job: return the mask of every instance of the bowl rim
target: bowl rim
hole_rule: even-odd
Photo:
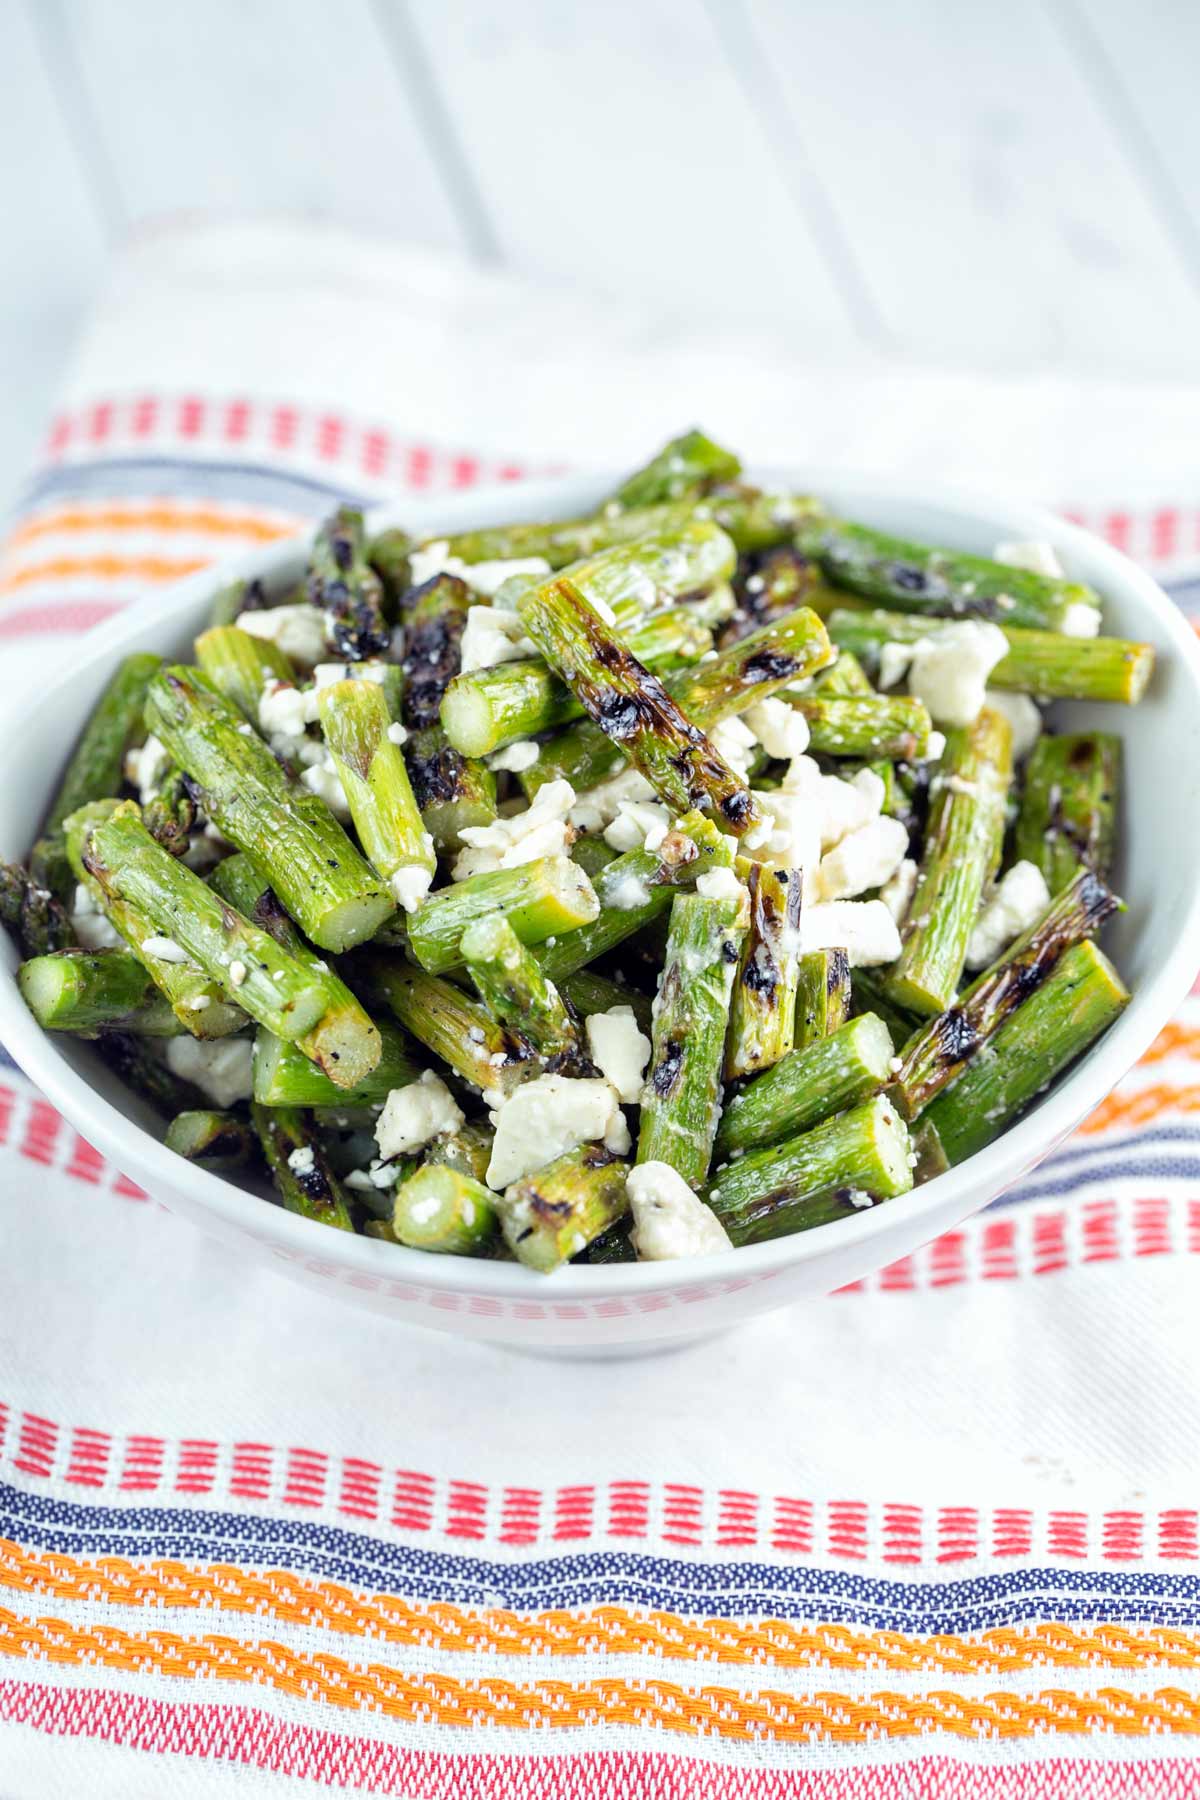
[[[1200,881],[1193,888],[1181,930],[1161,966],[1140,984],[1119,1020],[1032,1112],[985,1149],[917,1189],[824,1227],[713,1255],[662,1262],[564,1266],[552,1280],[517,1263],[438,1256],[328,1229],[263,1200],[234,1182],[183,1161],[91,1087],[68,1063],[24,1006],[12,970],[0,968],[0,1041],[35,1086],[117,1168],[148,1186],[181,1192],[196,1211],[213,1215],[229,1233],[250,1234],[289,1260],[308,1261],[315,1254],[347,1275],[416,1279],[439,1291],[470,1290],[494,1299],[606,1300],[681,1281],[758,1280],[792,1265],[816,1261],[833,1249],[852,1250],[903,1218],[908,1228],[927,1217],[980,1210],[1030,1168],[1099,1103],[1145,1052],[1192,984],[1200,959]],[[1083,552],[1103,569],[1101,581],[1120,589],[1155,620],[1162,651],[1174,657],[1190,685],[1192,705],[1200,712],[1200,644],[1181,613],[1152,576],[1097,536],[1040,507],[965,486],[922,483],[919,489],[894,477],[802,464],[795,468],[752,468],[753,479],[798,491],[858,493],[868,509],[872,501],[936,507],[977,526],[980,516],[995,518],[996,537],[1047,540],[1068,557]],[[133,649],[143,620],[160,628],[166,617],[195,605],[231,579],[275,572],[291,563],[312,539],[311,531],[197,572],[148,595],[87,634],[53,685],[11,716],[0,732],[0,755],[79,673],[118,650]],[[390,501],[371,510],[371,528],[403,523],[431,534],[494,514],[566,516],[597,504],[621,477],[592,471]],[[976,1188],[987,1196],[974,1208],[969,1201]]]

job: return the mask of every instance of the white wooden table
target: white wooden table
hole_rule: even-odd
[[[906,0],[603,0],[159,0],[0,0],[0,182],[6,250],[0,300],[5,405],[0,410],[0,494],[8,496],[50,403],[54,382],[111,251],[127,232],[167,213],[288,211],[458,251],[539,279],[645,299],[689,317],[784,325],[801,357],[881,352],[912,361],[1169,376],[1200,370],[1200,123],[1192,94],[1200,55],[1200,5],[1182,0]]]

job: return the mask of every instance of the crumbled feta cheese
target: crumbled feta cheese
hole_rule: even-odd
[[[801,922],[802,947],[805,953],[832,948],[845,948],[851,968],[875,966],[892,962],[899,956],[901,948],[898,927],[883,900],[866,901],[843,900],[815,905],[803,910]]]
[[[361,661],[320,663],[313,670],[314,689],[319,690],[345,680],[362,680],[383,684],[388,678],[389,669],[393,666],[379,659],[366,659]],[[314,702],[312,718],[318,717]]]
[[[166,1056],[168,1067],[177,1075],[194,1083],[219,1107],[227,1107],[237,1101],[250,1098],[253,1090],[252,1065],[254,1042],[251,1038],[228,1037],[210,1041],[202,1041],[188,1035],[167,1039]]]
[[[464,1115],[444,1081],[434,1071],[426,1070],[417,1082],[390,1091],[375,1127],[375,1134],[381,1157],[386,1160],[418,1149],[435,1137],[458,1128],[464,1121]]]
[[[372,1161],[367,1170],[353,1170],[343,1178],[346,1185],[362,1190],[373,1189],[385,1190],[394,1185],[397,1179],[397,1171],[392,1163],[377,1159]]]
[[[71,923],[81,946],[88,951],[111,948],[125,948],[125,941],[111,923],[107,916],[98,906],[86,886],[77,884],[71,914]]]
[[[814,869],[820,860],[821,846],[818,812],[809,794],[791,791],[785,786],[779,789],[752,791],[763,817],[763,822],[746,833],[742,841],[745,850],[756,859],[775,867]]]
[[[393,872],[389,880],[389,887],[398,904],[408,913],[416,913],[430,889],[434,871],[418,865],[409,865]]]
[[[261,732],[270,739],[277,734],[287,737],[303,737],[307,725],[316,721],[319,715],[316,689],[300,689],[292,683],[274,678],[267,678],[258,706],[258,721]]]
[[[632,873],[621,875],[617,881],[606,893],[607,903],[619,911],[635,910],[648,904],[650,900],[650,891],[644,881]]]
[[[550,565],[543,558],[535,557],[499,560],[469,564],[450,554],[448,540],[436,540],[416,548],[409,554],[410,582],[417,587],[441,572],[455,576],[465,581],[474,591],[492,597],[509,578],[520,575],[544,575],[550,573]]]
[[[908,831],[899,820],[881,815],[846,836],[822,860],[816,873],[815,899],[826,902],[853,897],[890,880],[906,857],[908,846]]]
[[[707,735],[711,744],[733,772],[744,780],[748,777],[758,744],[754,733],[741,717],[729,716],[719,721],[711,727]]]
[[[462,828],[460,838],[467,847],[459,853],[452,870],[454,880],[462,880],[474,874],[512,867],[547,856],[565,853],[571,840],[568,815],[575,803],[574,789],[564,780],[556,780],[541,786],[528,809],[484,826]]]
[[[300,1146],[291,1152],[286,1160],[290,1170],[300,1178],[313,1172],[315,1165],[315,1154],[312,1146]]]
[[[814,760],[806,756],[793,759],[784,777],[782,792],[804,805],[809,819],[809,829],[819,834],[821,849],[826,852],[852,831],[857,830],[880,814],[885,793],[883,782],[873,770],[861,769],[849,783],[837,776],[824,775]],[[773,797],[769,794],[757,796],[765,803]]]
[[[171,765],[170,752],[152,732],[142,745],[131,749],[125,755],[123,769],[125,780],[138,789],[140,804],[145,805],[155,797]]]
[[[251,635],[274,642],[292,661],[305,668],[311,668],[319,662],[325,650],[324,614],[309,602],[286,604],[267,609],[243,612],[237,618],[236,624]]]
[[[790,761],[806,752],[810,734],[807,720],[802,712],[779,697],[769,697],[751,706],[741,717],[771,759]]]
[[[632,1169],[626,1183],[633,1219],[632,1238],[639,1260],[653,1261],[712,1254],[732,1248],[731,1241],[715,1213],[701,1201],[674,1168],[665,1162],[650,1160]]]
[[[518,615],[485,606],[473,606],[468,609],[466,625],[461,640],[461,668],[463,673],[495,666],[507,661],[535,657],[539,654],[535,645],[525,637]]]
[[[952,622],[914,645],[908,685],[910,694],[924,703],[936,725],[962,727],[972,723],[984,705],[987,676],[1009,651],[1003,630],[990,622],[975,620]]]
[[[665,806],[653,801],[621,801],[617,816],[603,833],[605,843],[619,852],[627,852],[642,847],[653,852],[659,847],[672,825],[671,814]]]
[[[618,1005],[586,1018],[586,1032],[591,1059],[612,1086],[623,1103],[634,1104],[639,1101],[644,1073],[651,1049],[651,1041],[640,1031],[632,1007]]]
[[[926,756],[920,760],[928,762],[939,762],[944,754],[947,741],[944,733],[935,729],[929,735]]]
[[[1065,579],[1065,571],[1052,545],[1045,541],[1033,540],[1015,540],[997,543],[993,553],[993,560],[1012,567],[1028,571],[1056,580]]]
[[[350,810],[341,782],[331,759],[325,759],[320,763],[302,769],[300,778],[303,785],[324,801],[334,815],[341,820],[349,820]]]
[[[152,935],[140,941],[140,948],[143,953],[161,961],[177,964],[189,962],[188,952],[174,940],[166,936]]]
[[[1072,602],[1067,606],[1060,628],[1063,635],[1078,638],[1092,638],[1099,634],[1101,619],[1099,609],[1085,602]]]
[[[1048,888],[1041,870],[1031,862],[1021,861],[1011,867],[986,899],[975,921],[967,949],[966,964],[969,969],[985,969],[1014,941],[1038,921],[1051,903]]]
[[[897,685],[906,675],[914,654],[914,645],[902,642],[888,641],[880,648],[877,684],[881,690],[887,690]]]
[[[389,741],[398,747],[402,747],[407,742],[409,734],[405,727],[397,722],[391,722],[388,727],[386,735]]]
[[[585,833],[599,833],[616,818],[621,802],[625,800],[653,800],[655,796],[653,788],[635,767],[627,767],[607,780],[592,787],[579,796],[569,814],[569,822],[579,831]]]
[[[486,1180],[489,1187],[499,1190],[585,1142],[600,1140],[616,1154],[622,1154],[631,1146],[628,1131],[615,1091],[607,1080],[546,1075],[525,1083],[492,1114],[496,1128]]]
[[[241,986],[246,979],[248,972],[246,964],[241,959],[234,959],[229,966],[229,979],[232,986],[237,987]]]
[[[541,748],[533,739],[523,739],[506,746],[495,752],[486,759],[488,768],[496,772],[521,773],[537,762]]]
[[[906,857],[899,865],[889,880],[881,887],[879,899],[887,907],[898,927],[903,925],[908,914],[916,888],[918,876],[918,865],[915,860]]]
[[[197,993],[186,1001],[185,1005],[188,1010],[199,1011],[207,1009],[211,1003],[211,996],[206,993]]]
[[[1033,749],[1042,731],[1042,716],[1036,703],[1027,695],[988,688],[985,694],[985,703],[989,708],[1002,714],[1009,720],[1012,736],[1012,756],[1014,763],[1024,760]]]
[[[719,866],[709,870],[696,879],[695,892],[705,898],[734,900],[740,903],[746,892],[732,868],[725,866]]]

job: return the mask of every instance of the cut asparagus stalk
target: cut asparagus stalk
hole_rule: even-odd
[[[187,1160],[217,1173],[242,1168],[256,1156],[258,1140],[252,1127],[237,1115],[208,1108],[180,1112],[169,1124],[164,1140],[166,1147]]]
[[[465,755],[484,756],[515,742],[582,717],[585,709],[579,699],[543,660],[529,658],[459,675],[446,690],[441,713],[448,740]],[[690,606],[678,606],[656,614],[642,624],[629,627],[628,648],[654,672],[660,674],[696,662],[712,645],[712,632]]]
[[[390,892],[353,846],[322,800],[302,788],[292,785],[266,746],[243,726],[234,708],[198,673],[177,666],[161,673],[150,685],[146,716],[174,759],[197,782],[202,809],[226,837],[247,853],[308,937],[321,948],[340,952],[372,936],[396,908]]]
[[[410,534],[398,527],[391,527],[371,537],[367,544],[367,560],[382,583],[385,613],[389,621],[394,623],[399,612],[401,600],[410,587],[410,556],[414,543]]]
[[[425,969],[437,974],[462,964],[461,937],[470,924],[490,914],[505,917],[522,943],[536,944],[597,920],[601,905],[589,879],[567,856],[551,856],[510,868],[478,874],[429,896],[408,924],[412,954]]]
[[[924,1029],[926,1021],[913,1013],[896,1005],[888,990],[886,970],[880,968],[854,969],[851,981],[851,994],[853,1010],[856,1014],[875,1013],[883,1020],[895,1045],[904,1046],[918,1029]]]
[[[927,753],[932,723],[926,707],[918,700],[903,696],[879,695],[830,696],[824,691],[813,695],[786,696],[809,724],[811,752],[836,757],[881,758],[914,761],[923,759]]]
[[[382,690],[372,682],[350,680],[333,683],[321,689],[318,702],[321,726],[361,844],[372,866],[386,879],[394,896],[411,912],[420,904],[436,872],[436,853],[431,835],[425,830],[401,751],[389,733],[392,722]]]
[[[81,852],[84,866],[104,891],[130,904],[151,921],[155,933],[141,946],[144,954],[175,962],[185,953],[215,981],[224,983],[246,1012],[275,1035],[292,1042],[302,1040],[338,1088],[354,1087],[379,1060],[379,1036],[359,1009],[346,1009],[342,982],[293,956],[266,930],[246,918],[150,838],[131,803],[123,803],[109,819],[92,827]]]
[[[158,655],[136,652],[124,658],[111,677],[84,728],[60,782],[42,826],[42,836],[52,839],[60,837],[67,817],[89,802],[116,796],[122,786],[124,757],[131,745],[140,741],[143,735],[143,707],[148,685],[163,661]]]
[[[845,950],[837,948],[807,953],[800,958],[798,970],[794,1035],[794,1047],[799,1050],[837,1031],[849,1016],[851,1000],[851,976],[848,956]]]
[[[364,958],[363,974],[410,1033],[466,1081],[483,1091],[494,1090],[507,1098],[524,1078],[541,1070],[526,1039],[499,1026],[484,1009],[449,982],[395,958],[380,954]]]
[[[627,1215],[599,1234],[575,1260],[587,1265],[637,1262],[637,1256],[631,1238],[631,1218]]]
[[[859,659],[850,650],[840,649],[834,662],[821,671],[814,679],[814,687],[823,695],[830,698],[836,697],[869,696],[875,693],[871,682]]]
[[[914,1120],[957,1076],[962,1067],[982,1051],[1007,1019],[1044,982],[1069,947],[1096,933],[1120,902],[1093,872],[1081,868],[1054,899],[1040,920],[966,989],[954,1004],[929,1022],[905,1045],[902,1064],[891,1093],[904,1118]]]
[[[203,1108],[208,1104],[206,1097],[196,1085],[172,1072],[160,1058],[156,1047],[143,1038],[115,1031],[106,1034],[101,1048],[103,1064],[159,1114],[168,1120],[185,1111]]]
[[[665,685],[674,702],[702,731],[709,732],[720,720],[740,712],[789,684],[809,677],[833,655],[820,620],[804,607],[737,643],[709,661],[667,677]],[[567,778],[579,793],[624,769],[627,757],[591,719],[579,722],[542,747],[537,763],[519,777],[530,798],[548,779]]]
[[[450,851],[462,848],[461,830],[493,823],[497,816],[495,775],[479,760],[464,756],[450,745],[443,730],[436,725],[411,734],[404,750],[411,786],[426,829],[440,850]]]
[[[263,1105],[330,1107],[364,1105],[384,1101],[393,1089],[403,1087],[420,1078],[421,1066],[414,1060],[411,1046],[399,1028],[385,1020],[374,1026],[382,1044],[378,1062],[366,1076],[352,1087],[339,1087],[300,1048],[260,1027],[256,1040],[254,1060],[254,1100]]]
[[[1040,737],[1029,760],[1015,838],[1015,858],[1031,862],[1040,869],[1052,894],[1059,891],[1082,866],[1105,878],[1111,867],[1116,838],[1116,811],[1121,769],[1121,740],[1109,733],[1083,733]]]
[[[712,820],[694,812],[679,820],[655,851],[635,850],[615,858],[599,869],[592,882],[600,909],[592,924],[584,925],[538,950],[538,960],[547,976],[557,985],[648,925],[670,906],[673,896],[681,887],[692,887],[700,876],[719,866],[732,865],[731,846]]]
[[[1015,625],[1062,632],[1070,621],[1073,608],[1100,609],[1099,597],[1086,585],[1046,576],[981,557],[912,543],[859,525],[827,518],[802,527],[796,539],[800,548],[819,562],[828,580],[876,602],[921,615],[982,618]]]
[[[666,804],[677,814],[696,808],[709,809],[737,836],[761,821],[761,812],[742,779],[730,768],[700,728],[679,709],[658,678],[645,668],[564,576],[544,584],[522,599],[518,609],[528,635],[572,688],[594,722],[644,776]]]
[[[75,941],[75,933],[65,909],[52,892],[37,881],[19,865],[0,862],[0,921],[7,929],[24,957],[39,957],[71,947]]]
[[[196,639],[194,647],[197,663],[214,687],[257,729],[259,724],[259,706],[268,682],[272,680],[295,683],[296,674],[287,656],[273,641],[257,637],[232,624],[211,627]]]
[[[494,1133],[489,1126],[468,1123],[459,1127],[457,1131],[436,1138],[424,1151],[424,1161],[454,1170],[479,1182],[484,1182],[491,1155]]]
[[[447,541],[449,553],[467,563],[541,557],[555,570],[619,544],[683,529],[696,522],[713,521],[728,533],[738,551],[758,551],[786,541],[804,520],[821,513],[820,503],[807,497],[763,492],[752,488],[706,498],[699,504],[689,499],[630,509],[608,508],[582,518],[566,521],[513,523],[451,535]]]
[[[295,1108],[268,1108],[251,1104],[251,1118],[284,1209],[309,1219],[347,1232],[353,1229],[348,1196],[330,1167],[319,1136],[302,1110]]]
[[[152,837],[174,856],[181,857],[187,853],[197,820],[197,808],[186,777],[179,769],[171,769],[154,795],[143,806],[143,821]]]
[[[624,1186],[629,1166],[600,1145],[589,1144],[564,1155],[538,1171],[510,1185],[496,1203],[505,1240],[519,1262],[542,1273],[550,1273],[575,1256],[629,1210]]]
[[[397,1241],[410,1248],[428,1252],[455,1255],[483,1255],[500,1228],[495,1197],[482,1182],[444,1165],[430,1164],[419,1169],[396,1189],[392,1224]]]
[[[837,602],[833,591],[826,588],[815,565],[788,544],[753,559],[740,571],[736,589],[736,609],[721,634],[720,647],[724,649],[803,605],[820,611]]]
[[[672,904],[670,931],[654,1021],[651,1056],[642,1097],[637,1162],[666,1161],[697,1191],[706,1179],[720,1111],[722,1063],[732,983],[743,931],[738,927],[739,901],[680,894]]]
[[[389,1221],[373,1217],[369,1217],[361,1221],[360,1234],[368,1238],[390,1244],[395,1244],[399,1242]]]
[[[130,952],[112,949],[95,952],[64,950],[37,956],[21,964],[17,978],[23,999],[44,1029],[92,1035],[105,1030],[121,1030],[145,1037],[175,1036],[183,1029],[169,1001],[158,991],[141,961]]]
[[[741,459],[694,428],[669,442],[649,462],[626,479],[615,494],[616,504],[625,509],[641,507],[701,494],[717,482],[736,481],[741,472]]]
[[[916,1159],[913,1168],[914,1186],[921,1186],[947,1171],[951,1165],[937,1129],[929,1119],[923,1119],[911,1135],[912,1149]]]
[[[986,1051],[967,1064],[952,1084],[932,1102],[927,1117],[936,1129],[951,1164],[958,1165],[1005,1131],[1021,1110],[1080,1055],[1115,1020],[1130,998],[1112,964],[1090,940],[1085,940],[1065,952],[1043,985],[1035,989],[995,1032]]]
[[[1140,700],[1153,673],[1155,653],[1151,645],[1109,637],[1080,638],[1001,624],[1009,647],[1006,656],[992,669],[987,679],[992,687],[1029,694],[1037,700],[1080,699],[1133,704]],[[830,636],[837,645],[873,663],[886,642],[913,643],[932,634],[932,622],[896,612],[872,610],[837,610],[826,620]]]
[[[716,1141],[716,1155],[723,1160],[736,1152],[765,1147],[803,1132],[833,1114],[866,1101],[887,1083],[894,1045],[885,1025],[871,1013],[847,1021],[829,1035],[813,1040],[807,1047],[793,1051],[748,1084],[726,1104]]]
[[[565,977],[558,985],[565,1000],[583,1018],[607,1011],[614,1007],[629,1006],[633,1011],[640,1030],[649,1036],[652,1022],[652,1003],[648,996],[608,978],[591,969],[582,969]]]
[[[443,695],[461,668],[461,642],[473,596],[465,581],[442,572],[409,592],[406,598],[403,669],[405,678],[402,721],[411,729],[422,729],[438,725]]]
[[[580,1050],[580,1036],[555,985],[549,980],[530,950],[522,943],[506,917],[492,915],[476,919],[461,936],[460,951],[484,1006],[496,1021],[523,1034],[543,1059],[577,1057]]]
[[[227,998],[223,983],[210,978],[194,961],[169,962],[143,951],[142,945],[156,936],[156,927],[148,915],[125,899],[104,889],[93,877],[83,861],[85,840],[94,825],[110,819],[120,803],[107,799],[83,807],[64,822],[65,842],[73,873],[143,965],[153,983],[169,1002],[181,1026],[197,1038],[212,1039],[233,1034],[248,1023],[245,1011]]]
[[[933,783],[933,796],[918,879],[902,949],[888,988],[895,1003],[922,1014],[942,1013],[952,1002],[964,967],[967,946],[983,893],[998,868],[1004,831],[1006,798],[1011,776],[1011,732],[1006,718],[985,707],[971,726],[951,731]]]
[[[224,859],[208,878],[210,887],[248,920],[268,932],[284,950],[319,976],[327,998],[327,1009],[315,1032],[299,1039],[295,1050],[287,1049],[288,1062],[307,1063],[312,1090],[324,1095],[333,1090],[371,1080],[385,1063],[385,1051],[380,1049],[378,1062],[371,1063],[372,1052],[381,1044],[380,1031],[350,989],[329,968],[298,931],[271,888],[244,854],[238,853]],[[333,1083],[312,1063],[321,1063],[334,1049],[349,1062],[342,1080]],[[321,1104],[320,1100],[301,1102],[294,1103]],[[399,1079],[389,1085],[403,1085]]]
[[[895,1197],[913,1187],[908,1131],[885,1097],[879,1096],[828,1119],[805,1133],[738,1159],[720,1172],[704,1196],[736,1246],[765,1241],[848,1217],[875,1201]]]
[[[772,1067],[793,1048],[800,955],[801,871],[751,864],[747,872],[749,919],[733,987],[725,1054],[725,1079],[730,1080]]]
[[[390,632],[383,613],[383,588],[379,577],[368,562],[362,512],[343,505],[323,524],[314,541],[308,576],[309,599],[324,612],[326,641],[336,656],[353,662],[381,655],[390,645]]]

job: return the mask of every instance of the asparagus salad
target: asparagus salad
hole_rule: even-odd
[[[1038,543],[998,544],[991,559],[900,541],[830,514],[818,499],[743,484],[738,457],[692,431],[668,445],[588,518],[501,525],[422,542],[395,528],[369,537],[360,513],[342,507],[319,532],[302,585],[270,594],[254,581],[223,590],[189,664],[126,657],[86,725],[25,867],[0,866],[0,910],[21,951],[20,991],[43,1027],[87,1037],[164,1120],[167,1145],[207,1169],[268,1174],[283,1207],[329,1226],[435,1254],[515,1258],[530,1268],[704,1254],[809,1229],[898,1196],[988,1144],[1114,1020],[1129,996],[1095,939],[1119,902],[1107,885],[1117,834],[1120,737],[1045,725],[1040,703],[1082,699],[1136,704],[1153,672],[1151,648],[1103,635],[1101,602]]]

